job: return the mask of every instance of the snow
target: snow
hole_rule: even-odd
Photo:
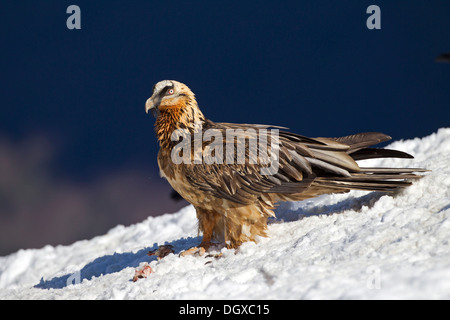
[[[450,299],[450,128],[442,128],[430,136],[392,143],[389,147],[415,154],[415,160],[388,159],[361,161],[361,165],[421,167],[432,170],[412,186],[396,196],[355,191],[347,194],[322,196],[301,202],[282,203],[277,210],[277,218],[270,222],[268,238],[259,238],[257,243],[244,243],[238,251],[221,249],[223,256],[219,258],[194,256],[178,257],[179,252],[199,243],[201,239],[197,233],[197,223],[194,209],[190,205],[176,213],[147,218],[144,222],[126,227],[119,225],[103,235],[66,246],[46,246],[40,249],[26,249],[0,258],[0,299]],[[147,252],[163,244],[174,245],[175,254],[171,254],[159,261],[154,257],[147,256]],[[135,269],[150,264],[153,272],[146,278],[132,282]]]

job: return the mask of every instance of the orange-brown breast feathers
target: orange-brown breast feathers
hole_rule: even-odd
[[[186,106],[182,103],[177,105],[167,106],[160,106],[159,110],[160,112],[158,117],[155,123],[155,128],[156,134],[161,146],[165,145],[166,143],[170,142],[172,133],[176,129],[180,128],[180,124],[182,119],[183,110]]]

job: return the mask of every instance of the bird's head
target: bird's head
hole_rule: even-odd
[[[172,80],[163,80],[154,85],[152,96],[146,102],[146,112],[151,111],[156,118],[155,128],[160,141],[165,140],[176,129],[182,128],[192,131],[196,131],[199,126],[206,120],[199,108],[193,92],[185,84]]]
[[[152,95],[146,102],[146,112],[152,111],[156,118],[161,111],[168,111],[188,107],[193,104],[196,104],[195,96],[191,90],[184,84],[177,81],[171,80],[163,80],[154,85]]]

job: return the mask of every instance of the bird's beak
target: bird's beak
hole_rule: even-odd
[[[147,114],[150,112],[148,111],[152,111],[152,113],[155,118],[157,117],[159,112],[158,107],[160,102],[159,101],[155,102],[154,98],[152,97],[146,101],[145,109]]]
[[[145,108],[147,115],[148,113],[151,109],[155,108],[155,106],[154,102],[152,98],[150,98],[146,101]]]

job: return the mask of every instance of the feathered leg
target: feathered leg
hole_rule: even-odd
[[[210,211],[200,208],[196,207],[197,217],[199,221],[199,231],[203,232],[203,237],[202,241],[198,247],[193,247],[181,253],[181,257],[182,256],[198,253],[201,256],[208,250],[211,245],[211,241],[213,237],[213,232],[219,220],[220,215],[212,211]]]

